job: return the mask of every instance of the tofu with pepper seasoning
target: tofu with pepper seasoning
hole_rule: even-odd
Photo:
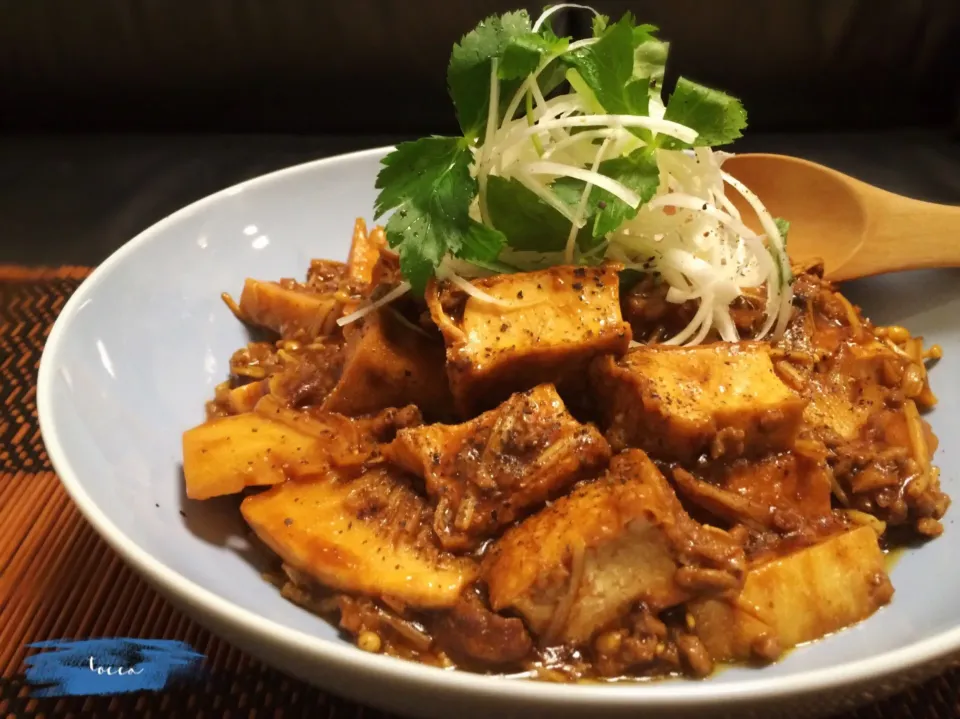
[[[545,384],[512,396],[501,405],[464,424],[454,425],[436,424],[399,430],[394,441],[382,449],[387,459],[424,478],[427,492],[436,504],[433,526],[442,544],[449,550],[465,550],[475,548],[485,539],[563,492],[577,480],[593,475],[606,467],[610,457],[609,445],[594,426],[581,424],[571,416],[553,385]]]
[[[285,483],[245,499],[240,506],[242,514],[255,533],[289,566],[312,577],[324,585],[342,591],[397,600],[413,608],[436,609],[454,607],[463,589],[475,579],[478,569],[473,559],[453,557],[440,549],[430,527],[430,507],[410,486],[409,479],[396,469],[380,466],[354,478],[345,478],[333,472],[300,481]]]
[[[790,449],[800,428],[806,401],[780,380],[773,367],[768,347],[758,343],[745,342],[737,344],[721,343],[691,347],[650,346],[634,349],[619,359],[604,357],[595,361],[591,368],[591,383],[597,397],[597,405],[604,417],[608,439],[614,448],[639,447],[661,458],[690,461],[705,453],[714,458],[743,456]]]
[[[862,343],[850,342],[842,344],[832,359],[832,365],[828,371],[809,374],[807,390],[811,400],[805,411],[805,421],[815,434],[827,438],[856,439],[869,419],[883,409],[890,389],[900,387],[904,373],[910,365],[910,360],[883,343],[873,340]]]
[[[591,359],[598,355],[625,352],[631,339],[631,327],[621,318],[618,267],[613,264],[597,267],[560,266],[533,272],[500,275],[473,281],[475,288],[501,302],[492,304],[445,283],[432,283],[427,292],[427,300],[432,318],[444,335],[447,352],[447,372],[458,410],[464,417],[492,407],[515,391],[526,389],[545,382],[561,385],[582,375]]]
[[[693,601],[687,606],[699,637],[714,661],[760,659],[771,661],[779,657],[782,652],[801,643],[819,638],[867,618],[892,599],[893,589],[885,569],[885,561],[875,531],[870,527],[864,526],[834,536],[820,543],[749,569],[742,592],[734,600],[715,598]]]
[[[685,511],[668,483],[647,455],[639,450],[630,450],[614,457],[606,476],[580,484],[571,493],[507,531],[485,557],[483,571],[491,606],[496,611],[510,609],[519,613],[543,644],[587,641],[600,630],[614,624],[639,601],[654,613],[687,600],[701,592],[736,590],[741,585],[745,560],[742,546],[727,532],[697,523]]]
[[[337,383],[320,406],[322,410],[353,416],[375,412],[388,407],[399,407],[415,403],[428,418],[445,418],[452,415],[452,400],[444,373],[444,349],[438,338],[436,342],[407,326],[385,310],[377,310],[344,327],[346,341],[342,373]]]

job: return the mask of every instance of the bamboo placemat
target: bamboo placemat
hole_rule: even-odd
[[[170,716],[207,717],[323,717],[330,719],[391,719],[387,715],[332,696],[268,667],[216,637],[173,608],[124,565],[81,516],[60,485],[43,448],[37,420],[35,377],[44,341],[58,312],[89,271],[84,268],[25,268],[0,266],[0,464],[0,717],[161,717]],[[100,697],[33,698],[24,677],[27,644],[48,639],[82,639],[115,636],[182,640],[207,657],[199,676],[193,682],[176,682],[162,691]],[[960,716],[960,669],[892,698],[837,719],[897,718],[926,719]]]

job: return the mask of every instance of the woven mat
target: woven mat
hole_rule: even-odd
[[[0,463],[0,691],[0,717],[47,717],[98,716],[121,717],[205,716],[324,717],[328,719],[389,719],[388,715],[336,698],[268,667],[216,637],[166,603],[113,553],[81,516],[60,485],[44,451],[37,421],[35,380],[42,347],[56,314],[89,271],[85,268],[31,269],[0,266]],[[27,643],[50,639],[79,639],[117,636],[182,640],[207,657],[203,672],[195,681],[170,684],[164,691],[101,697],[33,699],[23,676]],[[960,669],[881,703],[844,715],[843,719],[898,717],[920,719],[960,716]]]

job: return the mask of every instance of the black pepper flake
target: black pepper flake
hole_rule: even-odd
[[[575,269],[573,274],[578,278],[582,278],[586,276],[586,269],[582,267],[579,267]]]
[[[181,516],[185,518],[186,517],[186,513],[182,510],[179,510],[180,517]]]
[[[160,507],[159,503],[155,503],[155,507],[158,508]]]
[[[288,517],[284,519],[284,525],[288,527],[293,525],[293,519]]]
[[[602,210],[607,208],[607,204],[605,201],[602,200],[597,203],[598,208]]]
[[[583,284],[579,282],[576,282],[572,284],[573,289],[579,292],[583,289]]]
[[[708,208],[708,204],[706,203],[704,203],[702,207],[702,210],[706,211]]]
[[[523,294],[522,290],[517,292],[517,298],[519,299],[523,299]]]

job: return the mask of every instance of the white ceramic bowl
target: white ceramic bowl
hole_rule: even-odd
[[[229,188],[175,213],[126,244],[93,273],[70,300],[53,329],[40,366],[38,401],[43,437],[56,470],[82,512],[114,549],[180,607],[247,651],[299,677],[371,705],[424,717],[504,717],[688,716],[816,714],[895,689],[932,671],[960,646],[960,577],[951,560],[959,536],[949,513],[944,537],[906,553],[891,571],[896,593],[893,603],[862,624],[794,652],[773,667],[724,669],[706,680],[607,685],[559,685],[440,670],[359,651],[327,623],[281,598],[249,559],[241,522],[231,499],[197,503],[185,499],[180,464],[181,432],[203,419],[203,403],[227,375],[229,355],[248,339],[245,331],[219,300],[220,291],[238,292],[245,277],[303,276],[311,257],[344,258],[355,216],[370,216],[379,161],[386,150],[378,149],[296,166]],[[934,371],[933,385],[942,402],[931,418],[943,444],[937,458],[947,492],[958,492],[959,453],[954,445],[960,423],[957,388],[960,365],[960,288],[955,271],[890,276],[849,286],[849,293],[876,321],[900,323],[944,346],[945,358]]]

